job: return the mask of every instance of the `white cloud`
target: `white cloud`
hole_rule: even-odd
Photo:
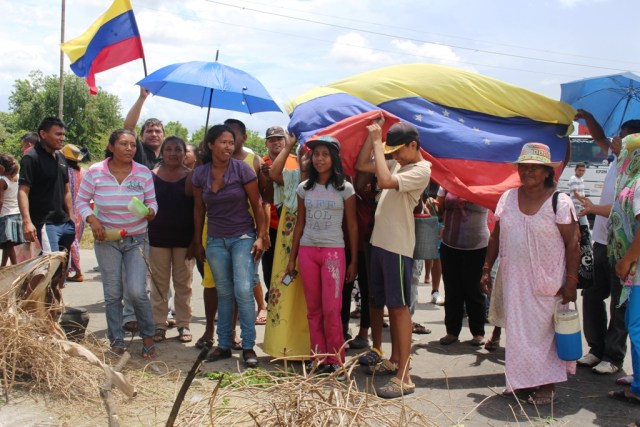
[[[328,55],[342,66],[351,68],[376,67],[388,65],[390,59],[390,55],[375,51],[371,46],[367,39],[358,33],[354,32],[342,35],[337,37]]]
[[[464,61],[451,47],[432,43],[415,44],[415,42],[406,40],[393,40],[392,44],[399,51],[409,55],[409,62],[427,62],[456,67],[465,69],[476,72],[475,68],[465,63]]]

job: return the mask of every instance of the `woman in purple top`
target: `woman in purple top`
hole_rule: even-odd
[[[195,169],[193,175],[195,242],[202,235],[205,211],[208,219],[208,232],[206,250],[206,257],[212,271],[218,295],[218,347],[210,352],[207,360],[214,361],[231,357],[233,334],[234,298],[238,306],[244,362],[251,368],[259,364],[254,348],[256,336],[255,325],[255,303],[253,295],[253,273],[263,251],[263,240],[266,235],[264,215],[259,193],[256,173],[246,163],[232,158],[235,145],[234,132],[226,125],[216,125],[209,129],[202,144],[203,164]],[[196,245],[196,254],[201,260],[204,256],[202,245]],[[249,213],[249,204],[255,215],[255,221]]]

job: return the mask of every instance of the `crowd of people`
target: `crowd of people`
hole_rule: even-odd
[[[549,147],[537,142],[526,143],[514,164],[522,184],[503,193],[494,212],[437,186],[430,179],[430,164],[422,157],[418,129],[406,122],[395,123],[383,134],[383,118],[366,125],[367,138],[356,159],[354,177],[344,174],[340,141],[330,136],[315,136],[301,145],[280,126],[269,127],[265,135],[266,155],[261,158],[243,147],[248,135],[244,123],[234,118],[208,129],[199,147],[188,145],[180,137],[165,135],[161,120],[145,120],[138,139],[135,128],[148,93],[143,89],[122,126],[109,136],[104,158],[83,171],[78,165],[85,153],[65,141],[65,123],[54,117],[44,118],[35,135],[24,135],[25,149],[20,162],[8,154],[0,154],[0,242],[3,248],[2,264],[19,262],[14,248],[26,242],[39,242],[43,249],[69,251],[68,281],[84,281],[78,247],[85,223],[90,227],[104,291],[107,334],[113,354],[125,353],[125,332],[140,333],[143,358],[156,358],[169,328],[176,325],[179,342],[191,343],[192,287],[194,265],[202,276],[206,329],[194,346],[209,349],[208,362],[231,358],[233,350],[240,351],[246,367],[257,367],[256,325],[265,324],[264,351],[274,357],[293,357],[307,362],[308,372],[335,373],[344,378],[345,346],[365,350],[358,360],[372,374],[392,377],[375,391],[381,397],[396,398],[416,391],[410,375],[411,334],[431,332],[412,320],[417,286],[423,276],[432,282],[432,303],[443,304],[446,333],[438,342],[444,346],[458,342],[466,315],[473,345],[496,350],[504,326],[510,335],[506,353],[506,395],[523,395],[534,405],[554,403],[555,386],[576,370],[576,363],[560,359],[556,350],[553,319],[558,305],[577,301],[579,225],[589,213],[596,215],[593,231],[594,284],[583,292],[584,331],[590,350],[576,362],[601,375],[619,372],[630,336],[634,374],[617,380],[628,387],[608,396],[640,404],[640,277],[635,270],[640,251],[640,188],[635,188],[640,176],[640,120],[623,123],[619,136],[609,141],[591,114],[580,109],[576,118],[585,121],[595,141],[612,159],[599,206],[584,197],[580,177],[585,165],[578,165],[569,196],[558,192]],[[425,262],[415,258],[417,216],[437,217],[432,238],[439,249]],[[391,354],[384,355],[381,342],[387,310],[391,337]],[[362,298],[357,312],[350,313],[354,282]],[[349,316],[361,318],[357,336],[349,336]],[[485,340],[486,313],[495,327],[490,339]],[[611,296],[609,325],[604,301]],[[266,291],[264,295],[258,272],[260,263]],[[444,299],[440,292],[440,273],[444,283]]]

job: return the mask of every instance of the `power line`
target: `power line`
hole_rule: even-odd
[[[524,55],[511,54],[457,45],[436,42],[397,35],[336,24],[324,22],[312,19],[291,16],[279,13],[260,10],[243,6],[235,5],[213,0],[203,0],[211,3],[229,7],[283,18],[348,30],[379,36],[405,40],[414,42],[438,45],[452,48],[501,56],[558,64],[620,72],[629,71],[624,69],[592,65],[540,58],[532,57]]]
[[[310,40],[331,45],[336,45],[359,49],[364,49],[372,51],[420,59],[433,59],[442,61],[442,57],[416,54],[404,51],[391,50],[367,46],[363,46],[323,39],[300,34],[300,33],[293,34],[274,30],[261,28],[253,26],[213,19],[207,19],[200,16],[195,17],[172,11],[171,12],[146,6],[138,6],[139,9],[145,9],[157,12],[180,16],[189,19],[194,19],[200,21],[214,22],[214,23],[249,29],[257,31],[285,36],[287,38],[293,38]],[[513,71],[547,75],[552,76],[571,78],[576,78],[576,75],[571,75],[552,72],[511,67],[473,62],[468,60],[448,59],[445,61],[465,65],[499,69],[509,71]]]
[[[614,62],[636,66],[640,66],[639,62],[626,61],[618,59],[609,59],[601,58],[585,55],[580,55],[569,52],[562,52],[532,47],[492,41],[454,35],[420,31],[415,29],[391,25],[387,23],[383,24],[369,21],[352,18],[346,18],[334,15],[315,12],[310,12],[305,10],[274,5],[248,0],[242,0],[243,2],[257,5],[300,13],[311,14],[328,18],[344,20],[361,23],[378,27],[383,26],[387,28],[409,31],[414,33],[463,40],[508,47],[529,50],[544,53],[594,60],[607,63]],[[294,16],[290,19],[296,19]],[[359,31],[357,28],[353,30]]]

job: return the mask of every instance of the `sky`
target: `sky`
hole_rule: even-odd
[[[214,61],[219,50],[219,62],[244,70],[259,79],[284,112],[287,102],[314,87],[325,85],[362,72],[402,63],[433,63],[470,70],[559,100],[561,83],[589,77],[629,71],[640,73],[640,46],[635,30],[640,3],[636,0],[241,0],[131,0],[143,43],[148,73],[173,63],[191,61]],[[0,0],[0,111],[8,111],[8,100],[17,79],[26,79],[31,69],[57,75],[59,70],[61,0]],[[139,88],[134,84],[145,76],[141,59],[96,75],[97,85],[120,98],[123,118],[138,96]],[[165,122],[179,121],[192,132],[204,125],[207,110],[162,97],[148,97],[140,118],[156,117]],[[111,0],[66,0],[65,41],[81,35],[111,4]],[[262,135],[270,125],[288,125],[286,113],[261,113],[250,115],[213,109],[210,125],[234,116]],[[69,60],[65,56],[64,69],[70,73]]]

